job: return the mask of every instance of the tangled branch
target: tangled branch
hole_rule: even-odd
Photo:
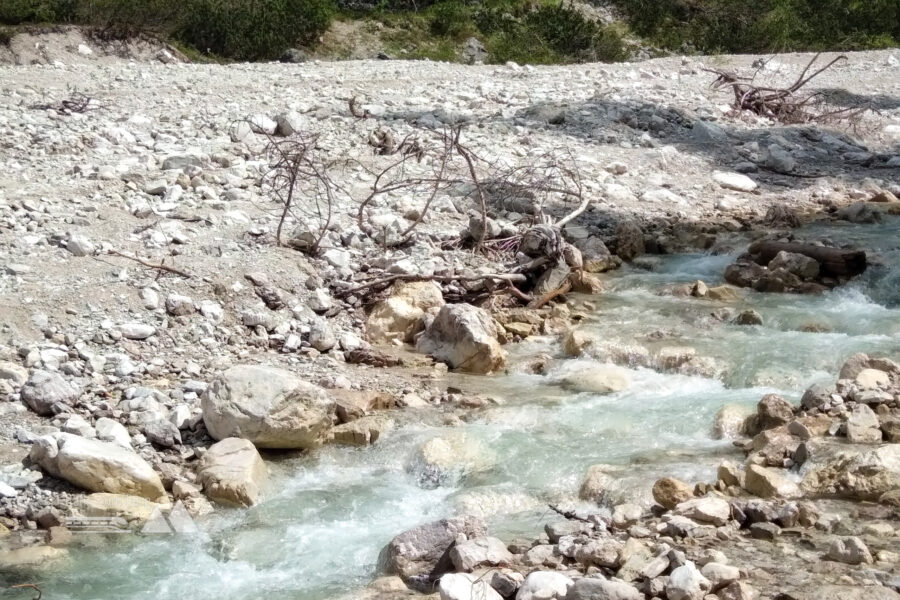
[[[826,105],[826,99],[820,91],[806,94],[799,93],[810,81],[839,62],[848,59],[843,55],[836,57],[823,66],[810,72],[822,53],[817,53],[809,62],[790,86],[784,88],[758,85],[754,82],[764,63],[750,76],[742,76],[734,72],[715,69],[703,69],[717,76],[712,84],[713,88],[731,87],[734,97],[733,108],[738,111],[746,111],[787,124],[799,124],[840,120],[853,117],[864,111],[867,107],[850,107],[838,109],[829,109]]]

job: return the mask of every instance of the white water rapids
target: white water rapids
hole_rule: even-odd
[[[457,513],[474,512],[487,518],[493,534],[508,540],[517,535],[536,536],[548,518],[547,501],[574,501],[587,466],[599,463],[623,466],[623,494],[642,492],[659,476],[669,473],[689,481],[712,480],[716,463],[733,451],[730,442],[711,439],[710,430],[716,411],[726,403],[754,405],[764,393],[776,391],[795,401],[810,383],[833,380],[843,360],[856,351],[900,358],[900,219],[879,225],[812,228],[797,234],[810,239],[830,237],[868,250],[881,262],[854,283],[819,296],[748,293],[735,307],[756,309],[765,324],[751,327],[716,322],[709,314],[723,304],[657,293],[665,285],[702,279],[713,286],[734,256],[686,255],[663,257],[651,272],[627,267],[609,277],[607,293],[589,299],[597,306],[585,324],[606,339],[655,348],[665,345],[690,346],[724,367],[726,374],[720,379],[660,373],[646,368],[632,370],[630,388],[612,395],[573,394],[554,383],[562,374],[589,366],[588,359],[563,359],[555,339],[537,339],[510,349],[512,362],[543,351],[560,358],[546,377],[517,372],[488,378],[459,377],[455,384],[498,398],[503,403],[485,411],[475,420],[448,428],[414,424],[389,432],[371,448],[326,447],[307,456],[271,460],[273,488],[261,505],[247,510],[221,511],[201,523],[201,535],[135,538],[74,550],[67,564],[40,577],[46,599],[189,598],[193,600],[327,599],[365,585],[375,575],[378,552],[392,536],[420,523]],[[424,489],[407,467],[417,447],[436,435],[462,432],[477,451],[476,466],[437,489]],[[823,332],[803,331],[810,325],[819,325]]]

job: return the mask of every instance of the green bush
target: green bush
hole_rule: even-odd
[[[614,0],[633,30],[663,47],[678,49],[687,44],[704,51],[757,52],[858,49],[897,44],[900,40],[900,2],[895,0],[757,0],[750,2],[743,0]]]
[[[177,35],[184,42],[200,50],[235,59],[252,60],[275,58],[291,45],[310,43],[328,27],[333,13],[333,3],[329,0],[258,0],[252,3],[245,0],[194,0],[186,22]]]
[[[67,23],[75,20],[77,4],[77,0],[0,0],[0,23],[15,25],[26,23]]]
[[[472,18],[472,11],[469,6],[456,0],[445,0],[434,5],[429,9],[430,17],[430,24],[429,28],[432,35],[458,38],[475,33]]]

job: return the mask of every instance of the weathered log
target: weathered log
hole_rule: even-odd
[[[856,250],[850,250],[799,243],[787,242],[761,241],[750,245],[749,254],[757,264],[766,265],[781,251],[800,254],[815,259],[820,265],[820,274],[824,276],[841,277],[853,276],[863,273],[867,267],[866,251]]]

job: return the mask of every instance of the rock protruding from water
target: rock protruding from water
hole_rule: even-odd
[[[448,552],[460,541],[484,537],[487,532],[486,526],[481,519],[471,516],[463,516],[425,524],[412,529],[398,535],[383,549],[379,558],[379,565],[386,573],[399,575],[410,587],[429,593],[433,591],[432,586],[442,575],[454,569]]]
[[[728,283],[741,287],[748,287],[763,292],[816,293],[833,287],[865,271],[867,266],[866,252],[857,250],[847,250],[819,245],[790,242],[760,241],[751,245],[747,252],[726,268],[724,277]]]
[[[259,448],[282,449],[307,449],[317,446],[325,440],[332,425],[331,415],[334,410],[334,403],[322,389],[283,369],[251,365],[240,365],[226,370],[209,385],[203,396],[202,406],[204,422],[211,436],[218,440],[235,437],[248,440]]]
[[[228,505],[239,506],[252,506],[258,502],[261,490],[268,476],[266,467],[256,448],[250,441],[237,438],[226,438],[212,445],[204,455],[198,468],[198,476],[203,485],[205,493],[211,500]]]
[[[416,343],[418,350],[448,364],[452,368],[479,374],[487,374],[503,368],[506,363],[506,352],[501,348],[497,339],[498,331],[490,314],[483,309],[467,304],[444,305]]]

